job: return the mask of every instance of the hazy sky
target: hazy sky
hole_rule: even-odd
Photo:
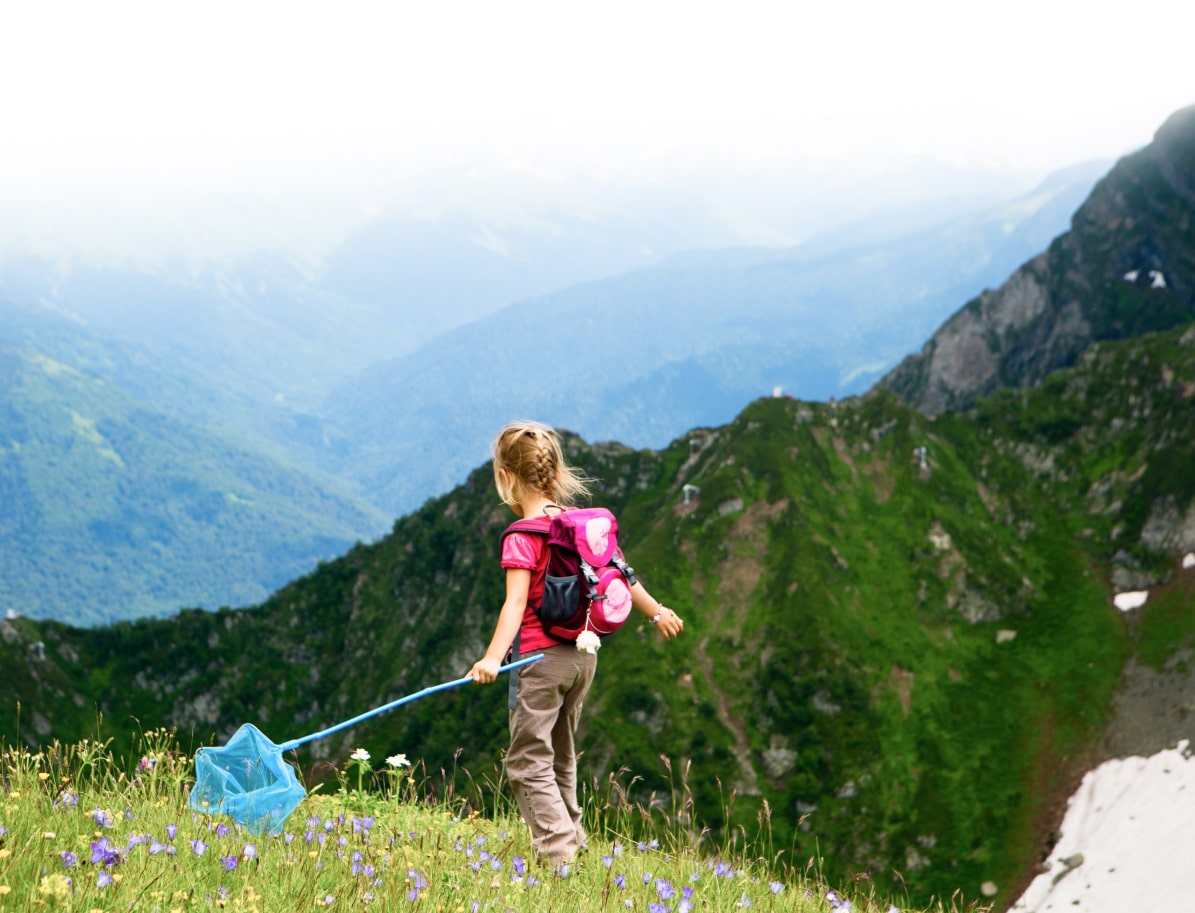
[[[195,231],[220,234],[229,246],[292,234],[312,243],[437,175],[478,181],[493,171],[538,176],[564,186],[581,179],[648,183],[716,171],[730,176],[770,169],[883,168],[894,159],[921,156],[962,165],[1038,173],[1082,160],[1114,157],[1145,143],[1169,113],[1195,101],[1195,72],[1189,55],[1195,4],[1158,0],[1127,2],[1020,0],[983,4],[933,0],[825,3],[667,0],[663,2],[346,2],[63,2],[6,3],[0,16],[0,220],[0,245],[114,233],[111,226],[160,223],[162,212],[193,215]]]

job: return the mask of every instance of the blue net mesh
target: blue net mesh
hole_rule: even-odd
[[[225,814],[255,834],[272,834],[281,832],[283,823],[307,795],[294,770],[282,757],[282,750],[253,725],[244,723],[223,747],[206,747],[198,750],[195,757],[196,781],[187,803],[192,810],[208,814]]]

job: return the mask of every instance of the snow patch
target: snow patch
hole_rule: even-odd
[[[1131,591],[1117,594],[1114,598],[1114,605],[1123,612],[1139,608],[1144,605],[1148,597],[1148,591]]]
[[[1149,758],[1133,757],[1108,761],[1088,773],[1069,802],[1060,837],[1044,867],[1011,910],[1030,913],[1079,909],[1085,913],[1122,913],[1129,910],[1183,909],[1195,893],[1195,866],[1190,865],[1190,822],[1195,819],[1195,762],[1191,758],[1186,740]]]
[[[1159,270],[1148,270],[1147,272],[1150,282],[1150,289],[1163,289],[1167,288],[1167,283],[1163,272]],[[1126,281],[1132,283],[1136,283],[1141,275],[1142,271],[1138,269],[1134,269],[1125,273],[1122,278]]]

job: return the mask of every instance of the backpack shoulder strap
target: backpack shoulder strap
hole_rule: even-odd
[[[548,518],[539,517],[535,518],[521,518],[513,522],[503,531],[499,545],[499,552],[504,548],[506,538],[513,533],[526,533],[541,536],[547,539],[550,528]]]
[[[513,522],[503,531],[502,540],[512,533],[519,532],[523,532],[537,534],[546,536],[549,532],[549,518],[539,517],[533,518],[521,518]]]

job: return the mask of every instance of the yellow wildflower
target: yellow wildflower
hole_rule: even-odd
[[[66,876],[59,874],[42,876],[39,884],[38,893],[57,901],[65,900],[70,895],[71,887],[70,881]]]

